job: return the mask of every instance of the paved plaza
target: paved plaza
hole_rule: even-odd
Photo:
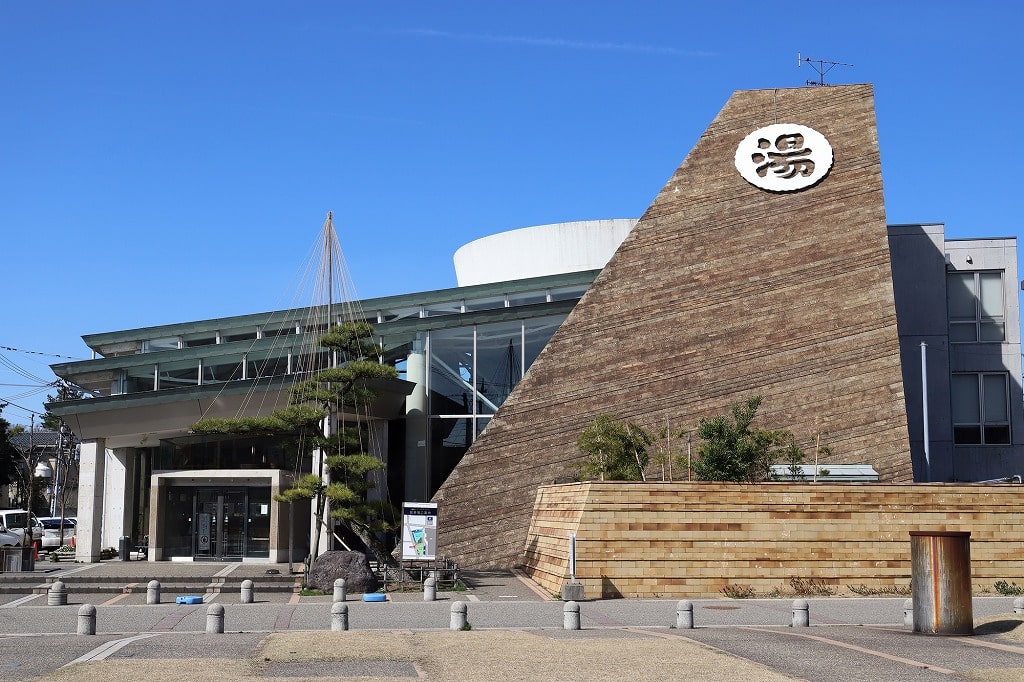
[[[386,603],[368,603],[355,594],[347,596],[348,631],[332,631],[334,595],[300,596],[294,588],[302,580],[285,565],[113,562],[40,566],[31,574],[0,574],[0,669],[0,680],[98,680],[102,679],[191,680],[315,679],[360,680],[565,680],[865,680],[1024,680],[1024,648],[1021,617],[1013,615],[1013,597],[976,597],[974,636],[931,636],[916,634],[904,625],[904,598],[809,598],[811,627],[793,627],[792,599],[692,600],[694,628],[676,628],[678,600],[588,600],[580,603],[580,630],[565,630],[564,604],[512,571],[465,574],[468,590],[437,592],[437,601],[424,601],[421,590],[389,594]],[[96,607],[95,635],[77,635],[83,604]],[[470,631],[451,631],[451,606],[464,602]],[[58,578],[66,585],[66,605],[50,605],[51,587]],[[147,604],[148,586],[153,578],[161,581],[160,604]],[[223,608],[223,632],[208,633],[212,610]],[[253,581],[252,603],[245,603],[239,585],[243,577]],[[203,602],[179,605],[180,587]]]

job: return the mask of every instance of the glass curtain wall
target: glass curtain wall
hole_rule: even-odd
[[[427,333],[428,375],[427,379],[428,405],[431,491],[438,488],[510,394],[564,319],[564,314],[531,319],[499,322],[449,329],[434,330]]]

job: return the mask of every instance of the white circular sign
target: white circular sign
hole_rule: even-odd
[[[797,124],[774,124],[759,129],[746,136],[737,148],[735,155],[735,165],[742,177],[754,186],[767,191],[778,192],[792,192],[808,188],[820,182],[829,172],[833,164],[833,150],[825,137],[812,128]]]

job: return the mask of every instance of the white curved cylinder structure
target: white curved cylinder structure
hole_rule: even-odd
[[[630,218],[567,222],[523,228],[499,233],[475,240],[459,248],[454,255],[454,263],[459,287],[581,271],[602,269],[638,220]]]

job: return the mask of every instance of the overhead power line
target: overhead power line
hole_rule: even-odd
[[[16,374],[30,381],[31,381],[46,385],[52,383],[51,380],[46,379],[32,373],[14,363],[3,355],[0,355],[0,364]]]
[[[21,410],[26,413],[32,414],[40,416],[45,416],[46,413],[35,410],[30,409],[17,404],[7,399],[0,399],[0,408],[11,407]]]
[[[26,350],[0,345],[0,350],[5,350],[15,352],[61,358],[73,360],[80,360],[80,358],[58,354],[39,351]]]

